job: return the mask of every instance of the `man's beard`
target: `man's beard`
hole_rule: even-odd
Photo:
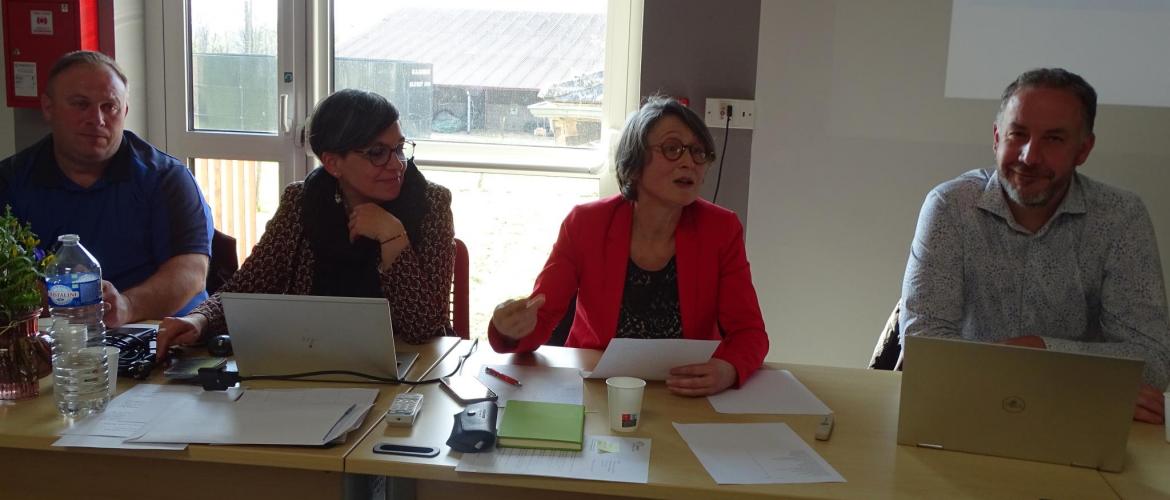
[[[1013,185],[1008,181],[1003,184],[1004,191],[1011,201],[1023,206],[1032,207],[1043,207],[1052,199],[1052,189],[1045,190],[1026,197]]]

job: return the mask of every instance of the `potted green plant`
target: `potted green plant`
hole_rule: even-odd
[[[39,379],[51,372],[51,352],[45,338],[37,332],[37,321],[44,303],[42,269],[53,259],[37,248],[39,241],[35,234],[11,214],[11,207],[6,207],[5,213],[0,219],[0,399],[21,399],[39,395]]]

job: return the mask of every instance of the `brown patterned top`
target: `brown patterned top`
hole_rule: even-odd
[[[389,271],[380,273],[383,295],[389,300],[395,336],[415,345],[431,338],[444,335],[449,327],[449,297],[454,261],[454,232],[450,190],[427,181],[426,195],[432,210],[422,220],[421,233],[425,235],[421,248],[406,247]],[[227,329],[219,293],[229,292],[304,295],[311,295],[314,257],[302,224],[301,207],[305,184],[298,180],[285,188],[276,214],[267,225],[264,234],[242,266],[220,291],[195,308],[190,314],[201,314],[209,320],[204,336],[222,334]]]

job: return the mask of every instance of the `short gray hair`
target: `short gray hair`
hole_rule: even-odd
[[[699,115],[689,108],[673,98],[655,95],[648,98],[646,103],[641,108],[630,115],[623,129],[615,156],[615,168],[620,191],[624,198],[633,201],[638,199],[637,183],[650,156],[648,137],[649,132],[660,119],[669,115],[677,117],[696,135],[708,152],[715,150],[714,142],[710,132]]]
[[[1074,94],[1080,102],[1085,132],[1091,134],[1094,127],[1097,103],[1097,94],[1094,88],[1080,76],[1061,68],[1035,68],[1020,75],[1006,87],[1002,95],[1000,107],[997,116],[997,122],[1001,119],[1003,112],[1011,98],[1023,89],[1034,88],[1045,88],[1067,90]]]
[[[100,67],[104,66],[111,70],[126,87],[129,81],[115,60],[104,53],[93,51],[78,50],[68,53],[57,60],[51,68],[46,82],[45,93],[51,92],[56,79],[62,73],[76,65],[83,64]]]

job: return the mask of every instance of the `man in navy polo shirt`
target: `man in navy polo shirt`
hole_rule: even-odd
[[[103,298],[107,308],[104,320],[109,328],[140,320],[184,314],[207,297],[205,287],[213,228],[209,209],[187,167],[176,159],[163,153],[122,127],[128,110],[126,78],[114,60],[98,52],[80,51],[65,55],[52,67],[41,102],[43,115],[52,128],[51,134],[32,146],[0,162],[0,208],[10,204],[16,217],[31,224],[45,251],[54,247],[60,234],[79,234],[82,243],[97,259],[103,270]]]

